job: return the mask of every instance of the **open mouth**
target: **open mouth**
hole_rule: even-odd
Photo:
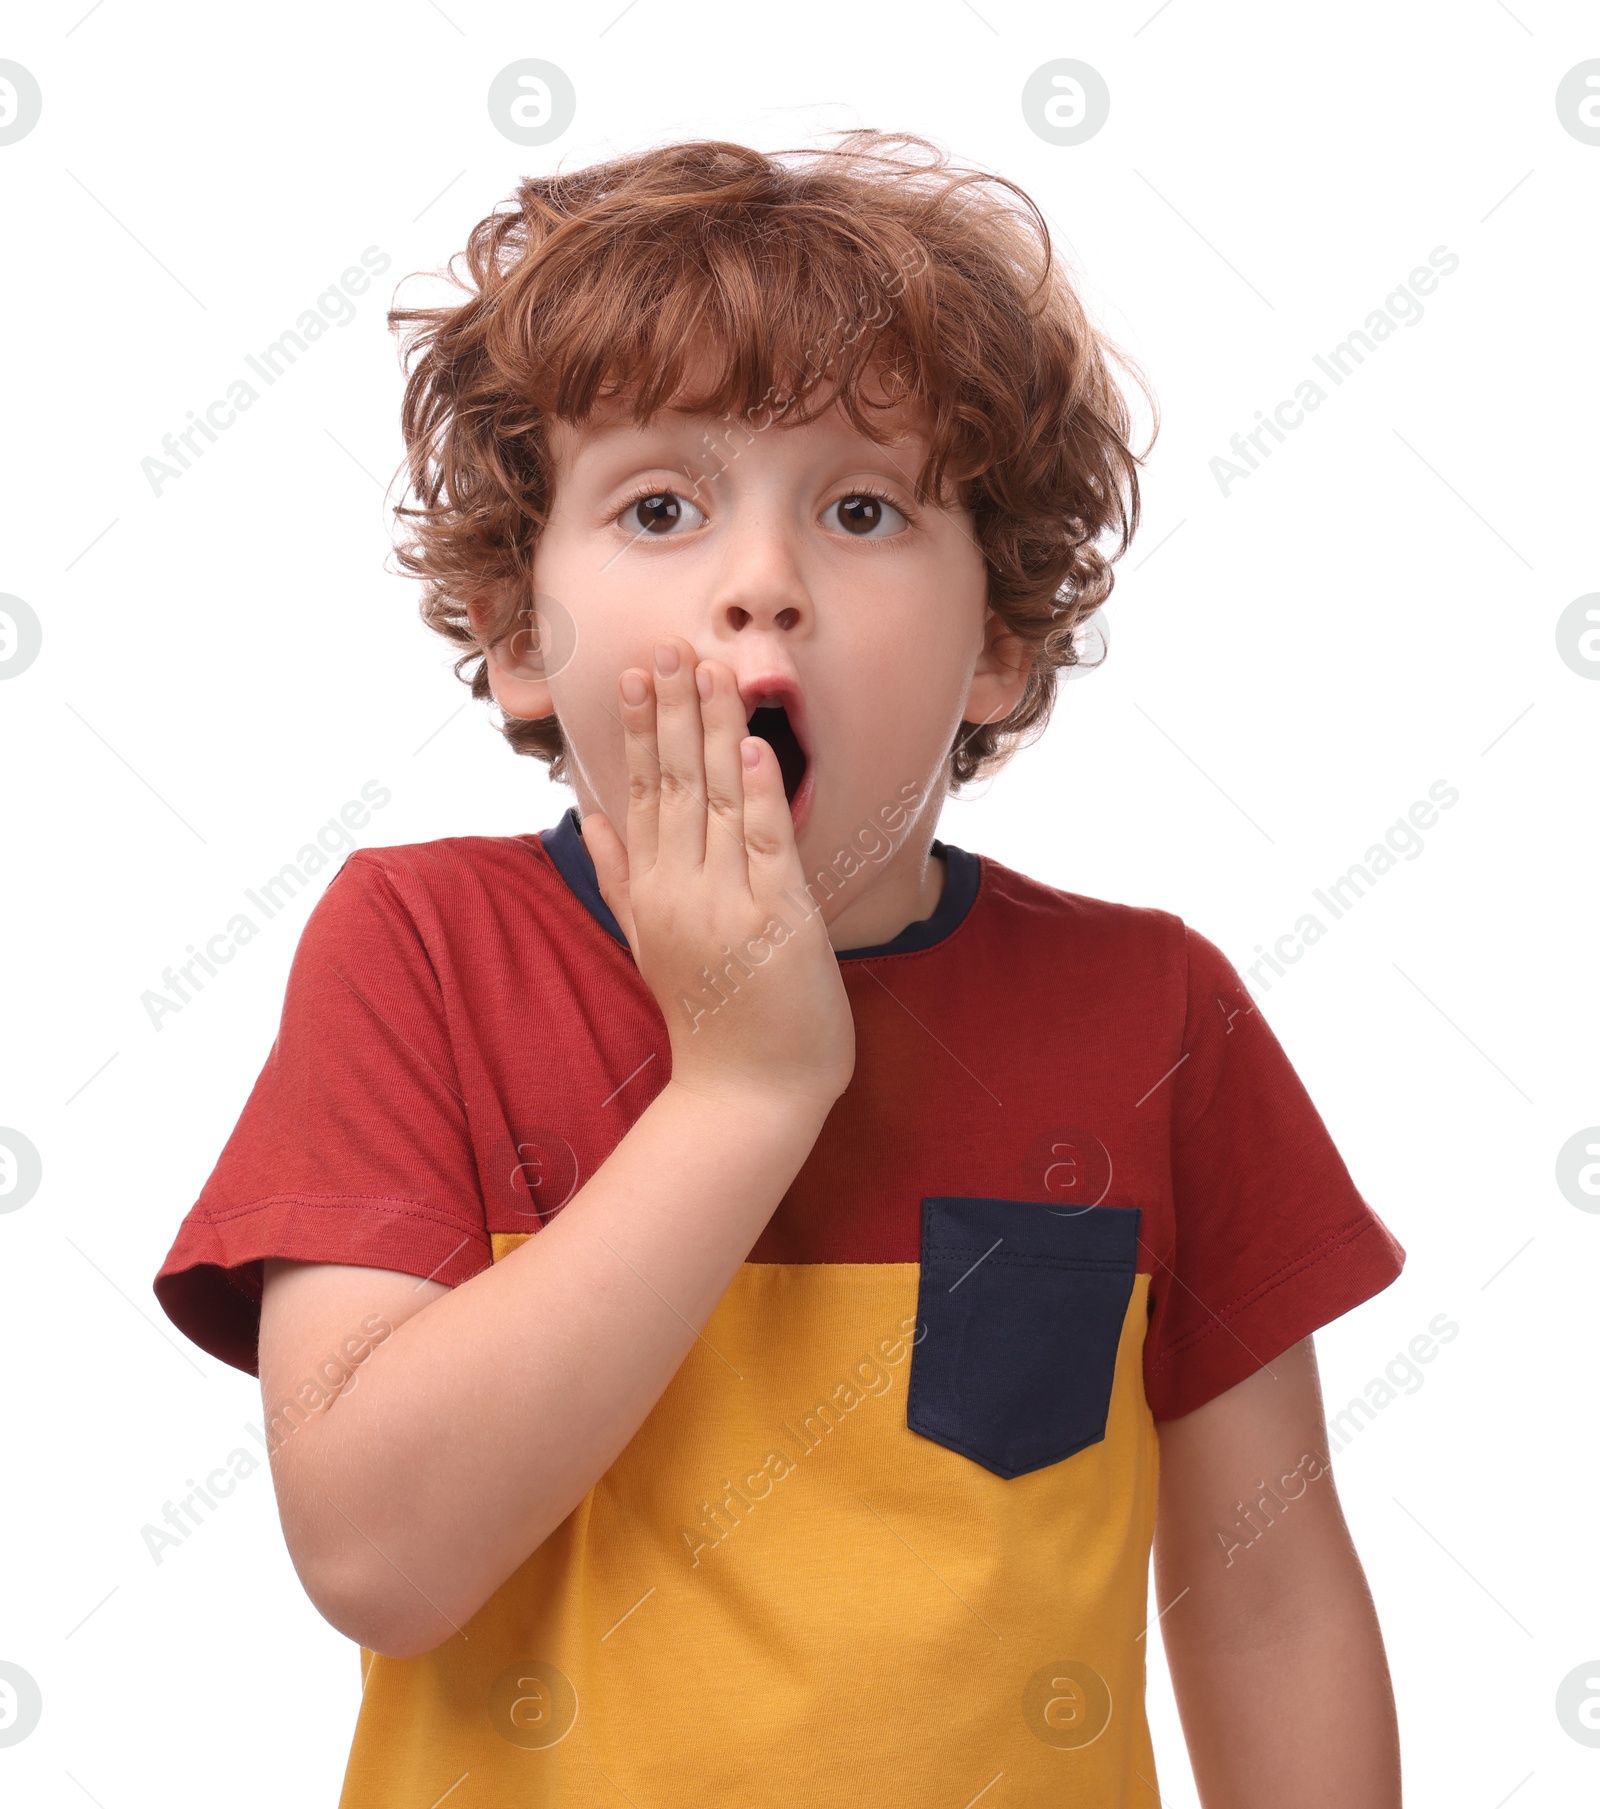
[[[807,765],[807,756],[790,721],[787,711],[782,705],[763,705],[756,708],[748,719],[747,732],[772,746],[778,759],[787,801],[792,805],[803,781]]]

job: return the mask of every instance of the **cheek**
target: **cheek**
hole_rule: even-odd
[[[619,764],[624,760],[618,681],[623,669],[644,663],[637,654],[612,645],[612,635],[593,624],[580,627],[579,644],[569,665],[550,682],[552,701],[569,742],[581,743],[588,759],[610,758],[613,753]]]
[[[926,698],[929,710],[938,713],[934,700],[960,690],[963,703],[972,668],[982,648],[988,597],[985,570],[968,543],[942,545],[937,557],[922,560],[880,586],[866,588],[849,614],[860,660],[874,668],[881,695]]]
[[[839,662],[830,662],[826,679],[830,745],[850,749],[850,763],[869,788],[882,788],[882,774],[893,773],[890,791],[903,778],[918,777],[941,756],[958,721],[965,690],[952,673],[950,651],[921,633],[900,632],[869,644],[859,644]]]
[[[620,713],[619,678],[629,668],[651,669],[653,644],[664,634],[681,632],[658,599],[608,598],[603,591],[577,590],[580,607],[574,610],[575,643],[569,663],[549,681],[552,703],[567,742],[579,764],[597,786],[615,788],[612,806],[625,809],[627,751]]]
[[[560,664],[548,680],[556,710],[569,735],[593,734],[597,726],[620,735],[615,718],[619,674],[629,666],[649,666],[652,641],[659,636],[661,609],[625,581],[618,566],[605,572],[592,543],[564,534],[553,524],[534,549],[534,586],[552,620],[551,650]]]
[[[588,684],[598,670],[607,672],[613,692],[618,674],[628,665],[649,665],[652,645],[665,634],[690,632],[678,592],[697,595],[698,576],[669,569],[675,562],[634,559],[590,533],[565,535],[549,529],[534,551],[534,580],[537,591],[554,598],[573,627],[572,672]]]

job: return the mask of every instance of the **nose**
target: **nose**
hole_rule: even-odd
[[[711,617],[718,638],[777,630],[787,639],[810,630],[814,607],[792,532],[765,510],[727,528],[723,544],[723,558],[713,587]]]

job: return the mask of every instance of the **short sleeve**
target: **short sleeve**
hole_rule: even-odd
[[[1174,1076],[1171,1155],[1174,1231],[1172,1262],[1156,1266],[1145,1352],[1146,1394],[1157,1420],[1185,1415],[1231,1387],[1316,1330],[1388,1286],[1400,1273],[1406,1254],[1358,1190],[1332,1138],[1283,1049],[1237,972],[1215,945],[1187,925],[1187,1003],[1182,1055]]]
[[[222,1360],[255,1375],[264,1260],[268,1256],[400,1270],[455,1285],[488,1265],[490,1246],[479,1180],[440,987],[421,935],[378,860],[358,852],[348,857],[310,913],[293,956],[277,1037],[214,1170],[184,1220],[153,1286],[164,1312],[191,1340]]]

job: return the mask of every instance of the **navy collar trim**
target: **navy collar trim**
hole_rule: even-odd
[[[981,875],[979,858],[967,851],[935,839],[930,852],[945,859],[946,877],[939,903],[930,917],[911,923],[889,942],[865,948],[834,951],[840,960],[872,958],[916,952],[933,947],[951,935],[968,914],[978,892]],[[592,859],[581,837],[577,808],[569,807],[555,827],[539,832],[539,840],[571,891],[606,932],[632,957],[627,940],[599,890]]]

